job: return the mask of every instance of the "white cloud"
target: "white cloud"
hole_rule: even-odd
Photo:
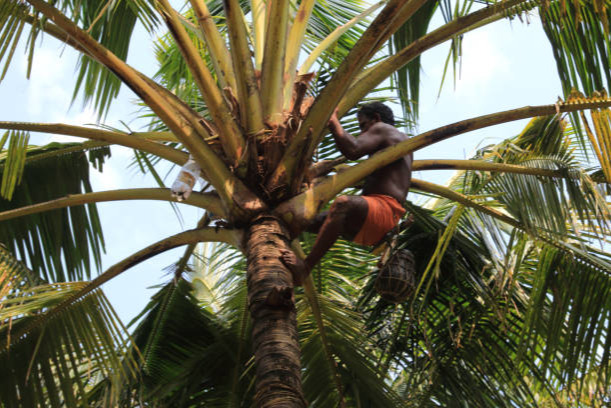
[[[62,114],[58,114],[49,120],[50,122],[68,124],[79,126],[85,126],[89,127],[95,124],[97,116],[92,109],[89,108],[82,111],[73,113],[69,112],[66,112]],[[49,142],[58,142],[63,143],[82,142],[86,140],[86,139],[62,135],[49,135],[46,140]]]
[[[121,177],[116,166],[113,166],[108,164],[104,164],[104,168],[103,174],[97,171],[92,169],[91,174],[91,181],[93,186],[94,191],[101,191],[112,190],[121,188],[120,183]]]
[[[34,62],[32,68],[31,78],[27,85],[27,99],[28,101],[26,109],[29,116],[34,117],[52,117],[61,116],[69,109],[71,98],[71,89],[66,88],[66,84],[74,65],[74,59],[67,56],[61,56],[61,49],[57,49],[53,47],[37,49],[34,54]],[[22,63],[24,71],[27,64],[27,60],[24,58]]]
[[[62,123],[82,126],[96,123],[97,116],[92,108],[88,107],[82,108],[78,100],[72,107],[72,98],[74,75],[76,60],[74,53],[67,51],[61,46],[48,46],[35,50],[34,59],[30,80],[26,82],[26,92],[23,96],[25,109],[28,121],[51,123]],[[59,135],[41,135],[37,136],[36,142],[42,144],[50,142],[76,142],[84,140],[75,137]],[[24,72],[27,67],[27,60],[25,56],[21,59],[21,68]]]
[[[131,160],[132,154],[131,149],[114,146],[112,149],[112,157],[108,160],[106,162],[103,168],[103,174],[93,169],[91,172],[91,181],[95,191],[101,191],[125,188],[133,188],[134,184],[131,176],[132,172],[127,168],[127,164]]]
[[[97,115],[94,110],[90,107],[86,107],[85,109],[80,111],[74,112],[66,112],[61,118],[57,119],[63,123],[75,125],[79,126],[90,125],[94,125],[97,120]],[[75,111],[76,109],[71,110]]]

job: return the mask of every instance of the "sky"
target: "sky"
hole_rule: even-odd
[[[504,20],[464,35],[460,71],[454,84],[450,71],[440,95],[439,88],[449,44],[443,44],[423,54],[419,133],[460,120],[523,106],[555,103],[562,93],[551,51],[537,17],[533,16],[528,24],[517,19],[512,21]],[[31,80],[25,78],[26,59],[21,46],[18,50],[13,63],[0,87],[0,120],[53,123],[58,122],[80,125],[95,124],[96,117],[91,108],[83,107],[82,100],[71,103],[76,66],[76,52],[45,36],[36,52]],[[159,240],[195,226],[203,212],[180,204],[183,222],[179,221],[169,203],[142,201],[98,203],[106,244],[106,253],[103,258],[103,270],[133,253]],[[170,280],[172,276],[163,271],[182,255],[183,249],[178,248],[153,258],[127,271],[102,287],[125,324],[138,314],[156,291],[154,287]],[[415,159],[436,158],[468,159],[477,148],[518,134],[528,121],[522,120],[465,134],[416,152]],[[105,164],[103,173],[92,170],[93,191],[140,187],[158,187],[152,178],[143,176],[133,167],[128,167],[133,153],[128,149],[113,146],[111,159]],[[119,97],[114,103],[104,123],[119,128],[125,123],[133,130],[144,130],[145,122],[137,120],[136,96],[124,86]],[[154,74],[156,67],[151,42],[143,31],[137,31],[127,62],[149,76]],[[447,171],[419,171],[413,177],[441,184],[452,174]],[[29,143],[44,144],[50,141],[79,141],[71,137],[52,137],[33,133]],[[175,167],[165,180],[170,185],[178,171]]]

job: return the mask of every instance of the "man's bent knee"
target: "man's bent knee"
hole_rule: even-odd
[[[339,217],[345,217],[348,213],[353,205],[354,201],[352,199],[355,197],[344,195],[340,195],[342,196],[338,196],[332,204],[329,210],[329,215],[334,218]]]
[[[350,239],[358,233],[366,219],[368,211],[368,203],[363,197],[359,196],[342,195],[336,198],[336,199],[330,208],[329,217],[335,222],[341,223],[342,234],[347,238]]]
[[[329,215],[335,219],[342,219],[346,220],[355,218],[355,221],[360,222],[364,221],[364,217],[366,216],[368,209],[367,201],[363,197],[359,196],[342,195],[336,198],[329,211]]]

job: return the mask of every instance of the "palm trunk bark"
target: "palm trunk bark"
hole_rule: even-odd
[[[252,333],[256,372],[256,381],[255,408],[303,408],[307,406],[302,391],[301,378],[300,350],[296,322],[296,312],[294,303],[292,275],[280,260],[280,249],[288,249],[289,238],[287,230],[275,216],[263,215],[254,220],[248,231],[246,244],[248,265],[247,276],[249,306],[253,321],[253,329]]]

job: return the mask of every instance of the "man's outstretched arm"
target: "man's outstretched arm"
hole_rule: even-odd
[[[333,136],[337,147],[344,156],[350,160],[355,160],[365,155],[373,153],[381,149],[381,144],[384,140],[384,136],[379,127],[374,125],[366,131],[362,133],[356,138],[344,130],[339,121],[335,111],[329,120],[328,125],[329,130]]]

